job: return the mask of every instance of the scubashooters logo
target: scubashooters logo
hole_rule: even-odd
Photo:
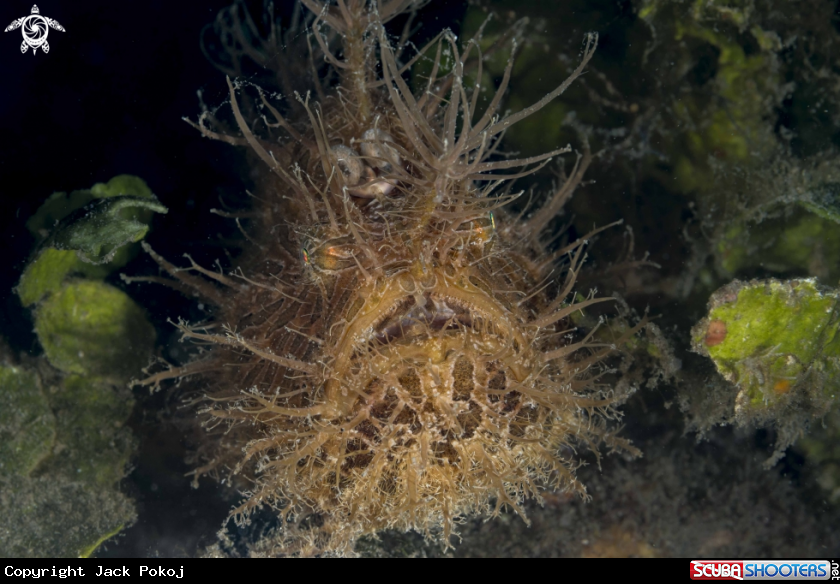
[[[23,37],[23,41],[20,47],[22,53],[26,53],[28,48],[32,48],[33,56],[39,47],[44,53],[48,53],[50,49],[47,39],[49,27],[62,32],[66,30],[55,20],[40,15],[37,5],[33,5],[30,16],[20,18],[14,21],[6,28],[4,32],[9,32],[21,28]]]
[[[801,560],[767,561],[737,560],[728,561],[722,560],[693,560],[690,567],[690,579],[695,580],[827,580],[832,576],[831,562],[823,560]]]

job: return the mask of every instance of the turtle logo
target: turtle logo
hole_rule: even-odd
[[[27,49],[31,47],[34,55],[40,47],[44,53],[48,53],[50,48],[47,39],[49,27],[65,33],[65,30],[57,21],[40,15],[37,5],[33,5],[30,16],[20,18],[14,21],[6,28],[4,32],[8,32],[22,27],[23,41],[20,48],[22,53],[26,53]]]

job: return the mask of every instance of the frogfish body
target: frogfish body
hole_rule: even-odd
[[[268,41],[231,29],[274,73],[285,98],[282,102],[265,88],[229,79],[231,123],[226,124],[206,112],[195,125],[208,137],[225,140],[250,152],[256,186],[244,230],[247,244],[232,273],[176,268],[149,250],[180,287],[190,287],[214,307],[213,323],[179,324],[183,334],[205,348],[193,363],[151,376],[146,383],[187,376],[196,390],[205,437],[196,455],[202,462],[196,473],[243,477],[244,497],[232,516],[245,522],[257,508],[275,509],[284,525],[262,544],[262,553],[350,554],[358,537],[385,529],[416,530],[449,546],[457,524],[464,516],[493,516],[506,507],[525,518],[524,501],[550,488],[586,493],[575,477],[576,446],[634,448],[615,436],[607,421],[616,418],[611,390],[599,381],[619,337],[605,344],[603,331],[576,329],[571,316],[604,299],[575,293],[575,280],[583,262],[584,240],[554,250],[548,247],[550,223],[577,186],[591,157],[585,149],[567,180],[538,207],[511,213],[511,180],[531,173],[568,148],[521,160],[499,151],[504,131],[560,95],[583,70],[595,50],[597,36],[587,35],[580,64],[564,83],[530,108],[503,116],[499,110],[514,58],[491,99],[482,97],[481,66],[490,53],[480,36],[462,44],[447,30],[413,56],[405,56],[409,41],[393,39],[384,25],[396,15],[416,8],[410,0],[338,0],[337,6],[318,0],[302,0],[308,30],[284,37],[307,41],[310,56],[296,76],[288,58],[265,47],[282,45],[274,28]],[[244,21],[236,5],[218,22]],[[411,68],[423,60],[425,75],[419,77]],[[312,84],[308,93],[298,85],[307,75]]]

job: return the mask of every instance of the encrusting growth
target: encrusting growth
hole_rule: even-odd
[[[284,528],[261,544],[260,553],[350,554],[358,537],[384,529],[417,530],[449,547],[457,520],[466,515],[493,516],[507,506],[524,518],[523,502],[549,487],[586,493],[575,477],[574,449],[580,444],[596,452],[600,444],[634,453],[636,449],[615,436],[608,422],[617,418],[614,392],[600,380],[610,371],[605,361],[639,326],[609,344],[574,329],[569,315],[608,298],[574,296],[574,282],[584,260],[584,239],[551,253],[544,239],[550,222],[579,182],[590,159],[588,148],[565,184],[526,219],[505,209],[516,196],[500,187],[537,170],[569,147],[525,159],[509,158],[498,151],[505,130],[559,96],[583,71],[597,46],[597,35],[587,34],[580,64],[563,84],[528,109],[504,116],[498,113],[513,65],[513,53],[496,93],[481,112],[481,37],[460,44],[445,30],[409,60],[402,58],[408,34],[395,44],[383,26],[397,14],[418,8],[413,1],[301,0],[311,13],[307,40],[314,96],[295,87],[307,74],[293,75],[291,60],[265,58],[267,41],[229,31],[233,73],[240,55],[249,54],[273,69],[289,105],[286,118],[265,92],[228,79],[235,126],[226,126],[206,112],[195,125],[207,136],[250,147],[259,175],[252,219],[245,231],[249,244],[234,273],[223,275],[196,266],[181,270],[160,259],[174,286],[191,289],[215,306],[213,324],[179,324],[184,336],[206,347],[194,363],[149,377],[144,383],[155,386],[167,378],[193,377],[207,438],[197,453],[204,463],[196,472],[244,477],[251,483],[233,517],[245,522],[256,508],[271,507],[284,518]],[[431,60],[431,72],[415,92],[405,77],[419,59]],[[216,26],[253,24],[237,3]],[[315,68],[323,60],[338,79],[328,87],[320,82],[328,74]],[[444,72],[443,55],[453,68]]]

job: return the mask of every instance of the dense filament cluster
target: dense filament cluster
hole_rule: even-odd
[[[350,553],[358,537],[384,529],[417,530],[448,545],[459,517],[494,514],[506,507],[525,517],[523,502],[547,488],[586,491],[575,478],[576,446],[634,449],[612,434],[614,394],[598,380],[607,370],[603,360],[636,329],[614,338],[606,331],[578,331],[571,322],[571,315],[605,299],[575,295],[574,284],[584,258],[585,240],[548,252],[548,225],[578,185],[591,157],[586,148],[565,183],[538,208],[515,216],[506,207],[515,197],[505,185],[538,169],[569,147],[521,160],[500,153],[504,131],[560,95],[583,70],[595,50],[597,36],[587,35],[581,62],[565,82],[530,108],[504,116],[498,113],[510,76],[515,48],[498,88],[484,111],[479,111],[483,59],[481,36],[461,44],[446,30],[410,59],[403,59],[405,37],[394,47],[384,25],[397,14],[418,8],[412,1],[301,0],[311,13],[307,38],[314,86],[311,93],[299,92],[279,63],[276,70],[288,112],[272,104],[265,91],[228,81],[234,125],[226,126],[206,111],[196,125],[206,136],[249,147],[259,176],[246,236],[252,244],[227,276],[192,265],[199,277],[157,258],[176,286],[193,288],[216,307],[214,323],[180,324],[184,337],[206,346],[196,362],[149,377],[148,385],[173,377],[193,377],[207,438],[197,453],[204,463],[196,472],[241,477],[246,496],[233,515],[246,522],[254,509],[271,506],[285,519],[284,527],[263,543],[264,553]],[[408,77],[419,59],[431,60],[431,73],[412,89]],[[237,54],[261,54],[253,35],[240,35]],[[339,75],[333,86],[320,83],[319,60]],[[244,21],[237,4],[220,23]],[[455,65],[443,73],[442,54]]]

